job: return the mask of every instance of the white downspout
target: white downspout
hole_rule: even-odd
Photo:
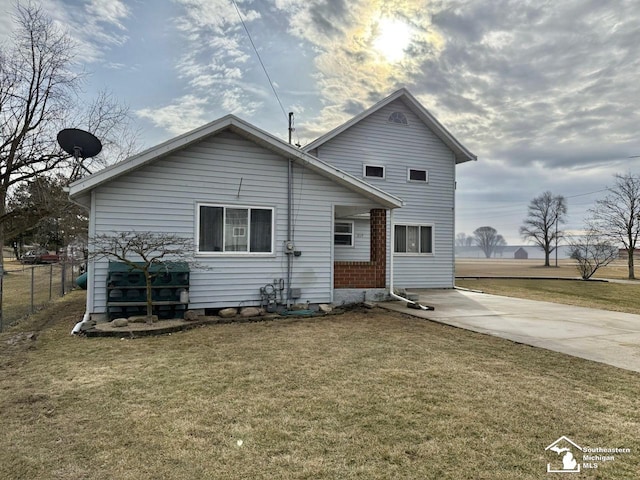
[[[89,305],[93,303],[92,285],[89,281],[90,273],[89,275],[90,262],[87,258],[87,295],[86,308],[82,320],[73,327],[71,334],[77,334],[81,332],[83,326],[90,323],[91,318]],[[95,211],[94,204],[94,191],[92,190],[90,194],[91,196],[91,206],[87,207],[80,203],[75,201],[69,197],[69,200],[73,203],[89,211],[89,235],[87,247],[89,250],[89,241],[92,234],[91,231],[91,214]],[[68,192],[68,186],[67,188],[67,194]]]
[[[423,306],[418,303],[403,297],[394,293],[394,261],[395,239],[394,231],[393,214],[393,209],[390,209],[389,220],[390,218],[390,234],[391,238],[390,243],[390,282],[389,293],[391,297],[397,300],[404,301],[408,303],[416,306],[417,308],[427,310],[427,308]]]

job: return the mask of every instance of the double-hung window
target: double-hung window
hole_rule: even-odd
[[[421,254],[433,254],[433,226],[429,225],[394,225],[394,253]]]
[[[354,246],[354,240],[353,242],[354,232],[354,222],[350,221],[337,221],[334,225],[334,246],[347,246],[351,247]]]
[[[274,219],[273,208],[199,205],[198,210],[198,253],[273,253],[273,223]]]

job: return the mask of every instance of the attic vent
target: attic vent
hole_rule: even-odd
[[[389,116],[388,120],[390,123],[394,123],[399,124],[408,125],[408,121],[405,115],[401,112],[394,112]]]

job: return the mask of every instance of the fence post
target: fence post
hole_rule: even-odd
[[[49,300],[50,302],[52,298],[53,280],[53,264],[50,264],[50,270],[49,289]]]
[[[35,280],[35,266],[31,268],[31,282],[30,301],[31,313],[34,313],[35,309],[34,308],[34,300]]]
[[[63,260],[63,262],[61,262],[61,296],[62,298],[65,294],[65,282],[66,274],[65,269],[66,264]]]

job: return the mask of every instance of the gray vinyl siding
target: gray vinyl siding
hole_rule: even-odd
[[[454,217],[455,161],[453,152],[429,129],[419,119],[401,100],[396,100],[320,146],[317,150],[317,157],[363,179],[363,164],[385,165],[385,179],[364,179],[369,183],[403,199],[407,205],[393,212],[395,224],[420,224],[433,225],[435,233],[434,255],[394,255],[394,287],[451,288],[454,283]],[[427,184],[407,181],[407,168],[427,169],[429,178]],[[403,112],[408,120],[408,125],[393,124],[386,121],[393,111]],[[387,236],[389,252],[391,233],[388,228]]]
[[[287,260],[282,248],[287,236],[287,160],[258,145],[230,132],[223,132],[188,148],[156,161],[95,189],[92,225],[96,235],[118,231],[149,231],[174,233],[197,240],[197,204],[202,203],[215,205],[269,207],[274,208],[274,254],[197,256],[196,261],[207,269],[192,269],[190,291],[190,308],[219,308],[229,306],[257,305],[260,299],[259,288],[279,278],[286,278]],[[294,239],[296,247],[303,254],[294,258],[292,287],[301,288],[302,294],[300,301],[327,302],[331,300],[332,284],[332,231],[334,204],[380,208],[376,204],[314,172],[294,165]],[[100,260],[93,268],[93,314],[106,311],[106,279],[108,263]]]

